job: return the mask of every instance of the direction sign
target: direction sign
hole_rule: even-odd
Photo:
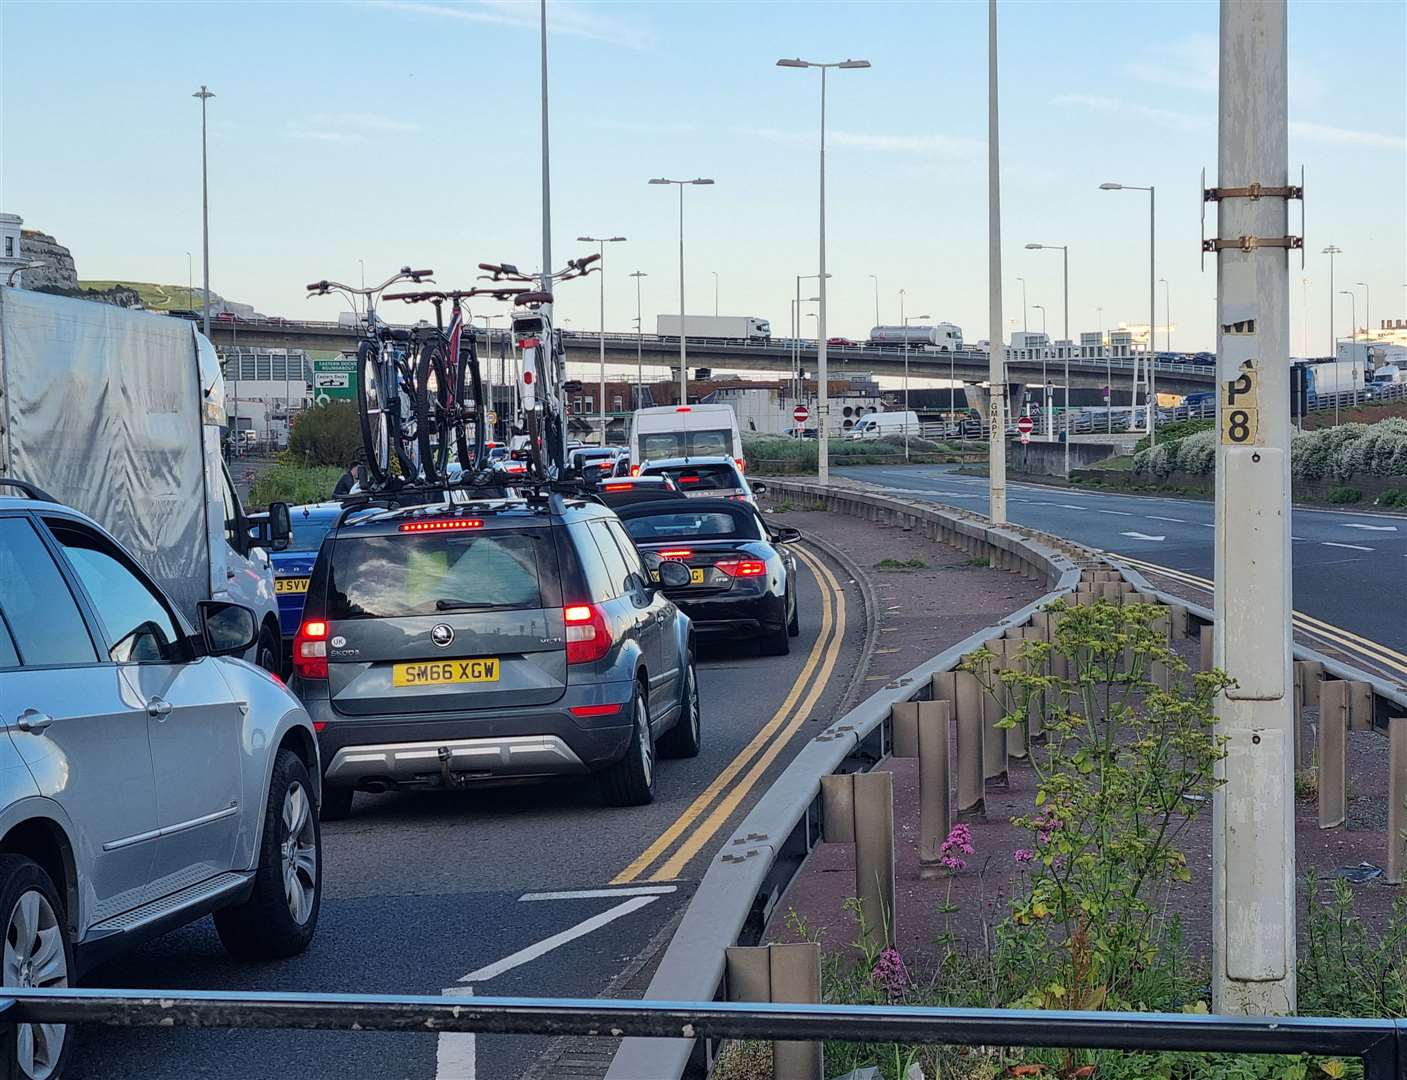
[[[357,400],[357,359],[349,357],[313,358],[312,388],[315,400],[320,404],[332,400]]]
[[[1018,419],[1017,424],[1018,431],[1024,436],[1028,436],[1032,430],[1034,424],[1029,416],[1024,416]],[[1024,438],[1023,441],[1029,441]]]
[[[810,414],[809,409],[804,405],[797,405],[793,410],[792,415],[794,420],[798,425],[803,424],[809,418]]]

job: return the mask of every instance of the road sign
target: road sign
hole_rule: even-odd
[[[312,389],[315,399],[320,405],[332,400],[354,401],[357,396],[357,359],[348,357],[313,359]]]
[[[803,424],[809,418],[810,414],[809,409],[804,405],[797,405],[793,410],[792,415],[794,420],[798,425]]]
[[[1030,417],[1024,416],[1017,420],[1017,427],[1023,438],[1023,443],[1030,440],[1024,437],[1029,436],[1033,427],[1033,423]]]
[[[1103,388],[1103,399],[1109,402],[1111,394],[1111,388],[1106,384]]]
[[[1020,435],[1020,442],[1024,445],[1029,444],[1031,440],[1029,432],[1022,432]]]
[[[498,413],[494,410],[489,410],[486,415],[487,422],[491,425],[496,425],[498,421]]]

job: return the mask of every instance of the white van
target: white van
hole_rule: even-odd
[[[855,423],[849,433],[850,439],[877,439],[893,437],[903,437],[906,430],[909,437],[918,437],[921,433],[917,414],[911,410],[906,412],[880,412],[868,414]]]
[[[689,405],[652,407],[635,410],[630,437],[631,474],[636,475],[645,462],[658,460],[710,456],[729,456],[744,471],[746,466],[738,424],[733,408],[723,404],[697,404]]]

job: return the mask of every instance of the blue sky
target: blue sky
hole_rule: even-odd
[[[379,277],[405,262],[435,267],[440,283],[469,283],[480,260],[536,265],[540,256],[536,4],[517,0],[247,4],[28,3],[1,4],[0,206],[72,247],[81,277],[184,281],[189,250],[200,266],[199,83],[210,84],[212,288],[274,314],[332,316],[331,302],[304,302],[302,283],[321,277]],[[649,176],[713,176],[716,186],[686,192],[688,309],[713,311],[713,271],[719,272],[722,313],[763,315],[785,334],[795,274],[816,271],[818,75],[774,67],[778,56],[870,59],[872,70],[834,72],[829,82],[831,332],[858,338],[874,323],[874,274],[879,277],[881,320],[897,322],[901,286],[910,312],[958,323],[972,341],[986,335],[985,3],[578,3],[550,2],[554,256],[562,263],[581,234],[628,236],[607,252],[607,325],[626,330],[636,312],[631,270],[644,270],[645,321],[677,307],[677,200],[673,189],[646,186]],[[1001,7],[1005,291],[1008,318],[1021,319],[1020,275],[1060,332],[1059,255],[1021,250],[1027,241],[1071,244],[1071,332],[1128,322],[1147,321],[1147,195],[1097,190],[1101,180],[1158,185],[1159,275],[1169,278],[1175,347],[1212,347],[1215,271],[1199,272],[1199,170],[1216,166],[1216,3],[1005,3]],[[1310,278],[1307,328],[1313,353],[1328,348],[1328,243],[1338,244],[1337,288],[1370,283],[1373,319],[1407,316],[1407,65],[1407,4],[1335,2],[1290,4],[1291,166],[1307,168],[1310,255],[1304,272],[1292,263],[1291,345],[1301,351],[1301,277]],[[595,281],[562,289],[558,314],[582,330],[598,324]],[[1348,333],[1348,298],[1339,296],[1339,334]]]

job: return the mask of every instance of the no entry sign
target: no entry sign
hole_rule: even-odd
[[[797,405],[793,410],[792,415],[795,422],[799,425],[804,423],[810,417],[809,409],[803,405]]]

